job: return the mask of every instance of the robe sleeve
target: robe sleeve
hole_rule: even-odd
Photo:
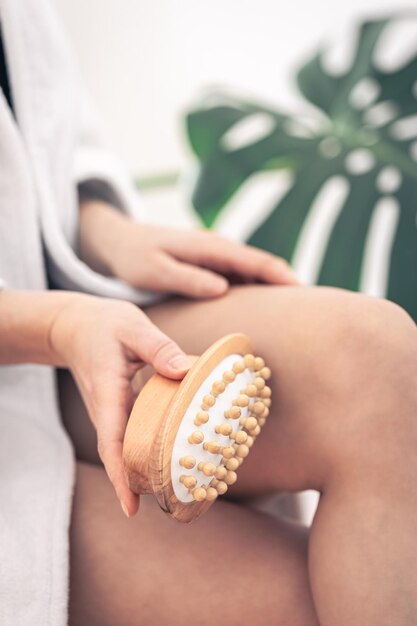
[[[113,188],[108,185],[103,181],[95,179],[89,179],[78,184],[77,191],[78,189],[78,201],[80,205],[84,202],[95,201],[100,201],[123,210],[122,205]]]
[[[74,158],[73,180],[78,187],[94,181],[112,195],[115,201],[115,206],[139,220],[144,218],[144,212],[140,197],[131,178],[128,174],[125,167],[115,154],[107,148],[104,134],[99,122],[99,118],[80,80],[80,96],[79,129]]]
[[[46,255],[50,287],[71,290],[76,290],[97,295],[128,300],[144,306],[163,300],[166,295],[146,290],[137,289],[118,279],[101,275],[95,271],[80,259],[78,248],[79,214],[79,189],[90,189],[91,181],[111,199],[115,208],[128,214],[135,220],[144,220],[144,212],[139,195],[131,178],[120,160],[106,147],[96,113],[80,81],[79,89],[80,97],[80,108],[77,123],[75,142],[72,162],[73,168],[68,181],[68,193],[71,197],[71,205],[66,218],[59,220],[52,210],[44,221],[44,238],[46,234]]]

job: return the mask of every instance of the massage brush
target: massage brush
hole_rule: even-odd
[[[237,479],[238,469],[248,455],[267,418],[271,401],[271,389],[266,383],[271,373],[262,358],[253,356],[249,340],[244,334],[231,334],[217,341],[199,357],[195,357],[191,368],[181,382],[155,374],[146,383],[135,402],[126,429],[123,452],[124,466],[130,488],[137,494],[153,493],[162,509],[178,521],[191,522],[204,513]]]

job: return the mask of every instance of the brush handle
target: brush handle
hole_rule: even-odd
[[[155,492],[148,477],[158,469],[159,457],[153,450],[154,444],[159,438],[158,434],[163,420],[167,413],[168,409],[180,386],[181,380],[172,380],[156,373],[154,373],[141,390],[130,415],[125,434],[123,449],[123,459],[125,472],[130,489],[137,494],[146,494]],[[195,361],[199,357],[191,357],[191,362]]]
[[[138,494],[154,493],[149,479],[149,467],[152,462],[152,447],[157,436],[161,421],[178,389],[179,382],[164,377],[155,373],[147,382],[140,393],[140,402],[135,402],[126,430],[123,451],[124,467],[130,489]]]

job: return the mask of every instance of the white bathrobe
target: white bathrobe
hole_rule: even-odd
[[[152,294],[137,291],[120,282],[97,274],[79,260],[76,249],[78,222],[76,183],[89,178],[101,179],[113,187],[125,208],[134,218],[140,218],[141,212],[133,186],[118,162],[103,150],[90,107],[84,96],[65,37],[47,0],[0,0],[0,15],[17,125],[0,90],[0,279],[4,289],[46,289],[48,273],[55,284],[63,288],[128,299],[145,305],[155,299]],[[68,529],[70,520],[74,467],[72,447],[60,423],[53,369],[43,365],[0,366],[0,626],[63,626],[67,621],[68,575]]]

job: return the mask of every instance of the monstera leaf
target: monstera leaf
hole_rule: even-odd
[[[244,182],[259,172],[285,170],[291,173],[292,184],[248,239],[249,243],[278,254],[293,263],[307,282],[338,286],[389,298],[399,303],[417,319],[417,56],[395,71],[382,69],[375,60],[375,50],[394,18],[365,22],[359,28],[354,58],[349,70],[338,76],[325,70],[325,49],[321,51],[298,72],[297,81],[302,94],[316,109],[310,108],[311,122],[283,114],[259,103],[243,100],[219,91],[210,94],[186,118],[188,137],[193,151],[199,160],[199,172],[192,196],[193,206],[207,227],[216,227],[216,221]],[[254,141],[239,140],[239,129],[252,120],[263,128]]]

